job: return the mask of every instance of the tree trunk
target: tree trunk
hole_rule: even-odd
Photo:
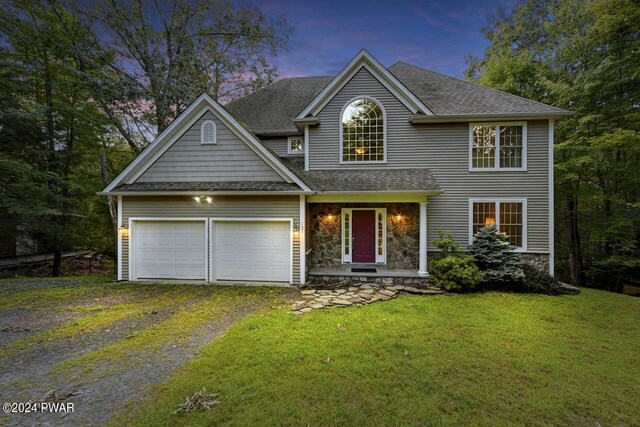
[[[578,225],[578,207],[577,196],[573,195],[568,195],[566,199],[566,206],[567,210],[566,221],[566,229],[569,248],[568,254],[569,256],[570,283],[573,285],[584,285],[584,277],[582,261],[582,250],[580,240]]]
[[[58,247],[54,249],[54,258],[52,267],[52,271],[51,273],[53,277],[58,277],[60,276],[62,257],[62,250]]]
[[[118,219],[117,204],[112,196],[107,196],[107,202],[108,206],[113,229],[114,245],[115,250],[114,253],[114,270],[117,274],[118,250],[117,246],[118,238],[118,226],[119,228]],[[109,184],[108,172],[106,154],[103,150],[100,154],[100,161],[102,182],[105,187]]]

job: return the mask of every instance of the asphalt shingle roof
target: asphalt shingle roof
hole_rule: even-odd
[[[387,69],[436,115],[513,114],[517,113],[550,114],[567,113],[565,110],[489,88],[402,62],[398,62]],[[283,79],[259,91],[230,103],[225,106],[235,117],[246,124],[256,135],[280,134],[294,134],[299,133],[292,120],[333,80],[332,76],[324,77],[307,77]]]
[[[359,169],[337,170],[318,170],[304,171],[304,160],[287,158],[282,161],[308,186],[313,190],[319,192],[438,192],[442,191],[428,169]]]
[[[435,72],[403,62],[398,62],[387,69],[399,80],[436,115],[461,114],[502,114],[525,113],[547,113],[551,114],[566,113],[565,110],[534,101]]]
[[[253,132],[260,135],[271,133],[298,133],[292,120],[316,97],[333,78],[331,75],[327,77],[308,77],[283,79],[272,84],[263,89],[225,105],[226,109],[242,122],[246,123]]]
[[[146,191],[171,192],[185,192],[189,191],[214,192],[239,191],[245,191],[249,192],[254,191],[284,192],[301,191],[300,187],[296,183],[276,182],[247,182],[235,181],[231,182],[138,182],[130,184],[124,184],[116,188],[114,191],[136,192]]]

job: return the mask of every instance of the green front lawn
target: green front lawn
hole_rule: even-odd
[[[550,296],[491,293],[431,297],[409,296],[360,308],[328,309],[297,317],[284,308],[252,316],[233,327],[223,338],[215,341],[165,383],[157,387],[148,402],[137,402],[114,421],[119,425],[413,425],[640,425],[640,342],[640,299],[585,289],[580,296]],[[222,403],[208,412],[195,412],[179,415],[171,414],[181,402],[204,386],[210,392],[219,392]]]

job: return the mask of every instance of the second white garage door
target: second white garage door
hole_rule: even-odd
[[[282,222],[261,221],[252,222],[236,221],[216,221],[214,225],[214,243],[213,247],[214,267],[214,276],[216,280],[268,281],[283,282],[289,282],[291,273],[291,255],[290,222]]]

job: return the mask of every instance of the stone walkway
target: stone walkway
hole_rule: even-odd
[[[361,306],[378,301],[384,301],[392,299],[402,292],[416,294],[433,295],[445,293],[438,288],[432,287],[428,289],[419,289],[411,286],[397,285],[386,286],[382,284],[374,283],[362,283],[360,284],[353,284],[347,288],[326,289],[318,288],[301,290],[301,300],[295,301],[292,305],[292,310],[294,314],[303,314],[314,310],[333,307]]]

